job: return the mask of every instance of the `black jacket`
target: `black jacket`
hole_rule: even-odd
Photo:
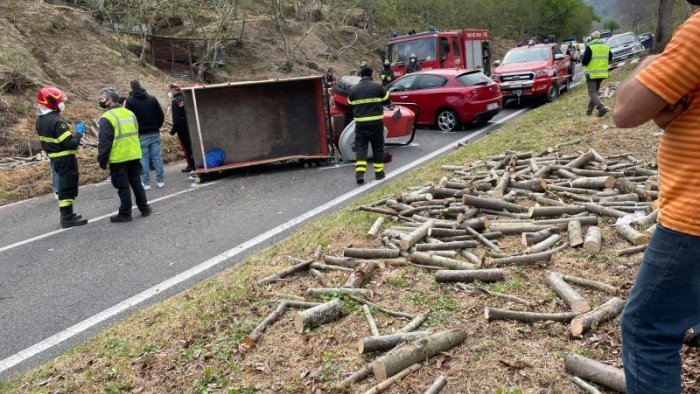
[[[114,139],[114,129],[110,121],[106,118],[102,117],[99,123],[99,131],[98,154],[97,159],[101,167],[105,168],[108,162]],[[110,109],[121,107],[119,104],[114,104]]]
[[[47,114],[38,116],[36,122],[36,131],[40,137],[42,148],[48,154],[57,153],[69,150],[75,150],[80,144],[80,135],[74,137],[70,132],[70,127],[61,117],[58,112],[54,111]],[[55,159],[61,159],[59,157]],[[48,139],[54,140],[49,141]]]
[[[189,128],[186,114],[184,104],[184,96],[181,92],[173,97],[172,102],[172,109],[171,107],[173,125],[170,134],[174,135],[177,133],[189,133]]]
[[[386,69],[386,67],[380,74],[380,79],[382,83],[382,86],[385,87],[394,80],[396,79],[395,76],[394,72],[390,68]]]
[[[420,71],[422,68],[419,62],[418,61],[414,62],[410,62],[410,60],[406,69],[406,74],[412,73],[415,72]]]
[[[156,98],[145,91],[147,90],[139,90],[131,92],[134,93],[126,100],[125,108],[130,110],[135,114],[138,124],[139,135],[155,134],[159,132],[164,120],[164,114],[160,105]]]
[[[383,123],[383,104],[389,103],[389,95],[382,86],[368,78],[362,78],[359,83],[352,88],[348,98],[348,103],[352,106],[354,117],[357,122],[362,122],[362,118],[368,118],[377,117],[379,118],[363,122],[366,124],[379,124]]]

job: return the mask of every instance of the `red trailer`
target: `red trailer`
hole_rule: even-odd
[[[330,126],[327,113],[328,105],[321,76],[205,85],[194,85],[183,88],[196,168],[197,181],[207,174],[220,172],[226,170],[268,163],[296,160],[326,160],[332,158],[333,150]],[[205,158],[212,149],[221,149],[225,154],[225,161],[215,166],[208,165]]]
[[[387,55],[392,64],[392,69],[397,77],[404,75],[411,54],[415,54],[422,69],[443,69],[447,68],[466,69],[481,69],[485,74],[490,75],[491,56],[490,51],[490,31],[485,29],[465,29],[443,32],[439,32],[431,27],[430,31],[404,36],[392,36],[387,47]]]

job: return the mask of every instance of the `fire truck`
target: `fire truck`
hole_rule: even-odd
[[[465,29],[452,31],[440,32],[431,26],[428,32],[399,36],[393,33],[387,48],[387,57],[392,63],[392,69],[397,77],[404,75],[411,54],[415,54],[423,70],[452,68],[463,69],[481,69],[485,74],[490,75],[491,56],[489,43],[490,37],[490,31],[485,29]]]

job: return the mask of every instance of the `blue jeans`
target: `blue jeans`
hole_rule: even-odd
[[[642,262],[628,301],[622,315],[621,325],[623,344],[623,360],[626,379],[627,393],[681,393],[681,358],[679,354],[686,331],[700,321],[700,237],[679,233],[659,225],[652,238]]]
[[[161,153],[161,143],[160,134],[150,134],[148,135],[143,135],[139,136],[142,154],[141,163],[143,169],[142,172],[143,184],[147,186],[150,182],[150,174],[151,164],[152,162],[156,172],[156,178],[157,182],[164,182],[164,176],[163,163]]]
[[[59,187],[59,176],[55,168],[55,164],[52,160],[50,163],[50,167],[52,180],[52,185],[55,193],[58,193]]]

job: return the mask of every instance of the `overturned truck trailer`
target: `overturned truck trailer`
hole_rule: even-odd
[[[185,96],[185,108],[187,112],[197,176],[196,180],[201,181],[206,174],[217,173],[226,170],[269,163],[297,160],[331,159],[332,149],[326,99],[323,93],[322,77],[310,77],[205,85],[188,86],[182,89]],[[207,163],[207,154],[217,149],[223,151],[225,159],[215,164]]]

